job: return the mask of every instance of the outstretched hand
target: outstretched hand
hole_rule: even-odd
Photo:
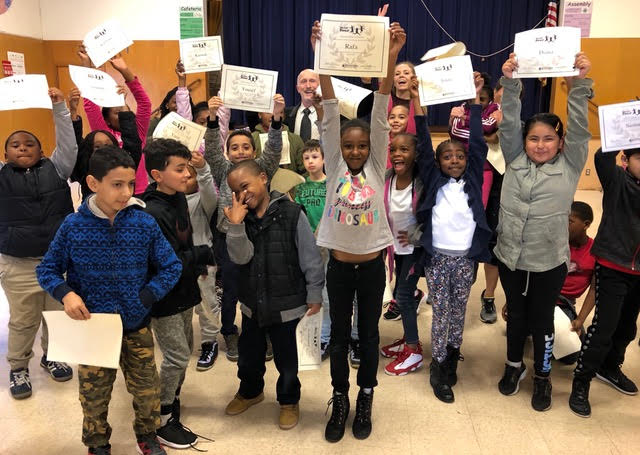
[[[273,115],[274,119],[278,120],[282,120],[285,107],[285,100],[283,96],[283,95],[276,93],[274,96],[274,106]]]
[[[241,224],[248,212],[248,206],[244,203],[245,195],[244,191],[239,194],[232,192],[232,207],[225,207],[224,210],[225,215],[231,224]]]
[[[92,63],[88,55],[85,45],[80,43],[77,53],[81,61],[82,66],[86,67],[91,68],[93,67]]]
[[[213,121],[217,116],[217,112],[219,108],[223,106],[223,103],[221,98],[217,96],[214,96],[209,99],[208,103],[210,115],[210,119]]]
[[[315,53],[316,48],[316,44],[321,38],[321,29],[320,22],[316,20],[313,24],[310,38],[312,49]]]
[[[183,63],[179,58],[178,60],[175,69],[176,74],[178,77],[178,86],[183,87],[187,86],[186,85],[186,74],[185,69]]]
[[[405,31],[398,22],[393,22],[390,27],[390,45],[389,50],[390,54],[394,54],[397,55],[405,44],[406,42],[406,35]]]
[[[510,53],[509,58],[505,62],[502,67],[502,71],[504,76],[509,79],[513,78],[513,71],[517,70],[518,66],[515,53]]]
[[[54,104],[57,103],[62,102],[65,100],[63,92],[59,89],[55,87],[50,87],[48,91],[48,94]]]
[[[565,77],[565,80],[570,87],[574,79],[584,79],[587,75],[591,68],[591,63],[587,55],[583,52],[579,52],[576,56],[574,64],[574,68],[579,71],[579,75],[573,76]]]

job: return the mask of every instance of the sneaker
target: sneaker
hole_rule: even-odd
[[[423,363],[423,358],[421,346],[419,344],[415,350],[410,348],[409,346],[405,344],[403,351],[399,353],[395,360],[388,364],[385,368],[385,373],[394,376],[402,376],[414,371],[421,367]]]
[[[620,365],[613,370],[609,370],[602,368],[596,373],[596,378],[611,386],[620,392],[629,395],[635,395],[638,393],[638,389],[634,382],[631,380],[620,370]]]
[[[101,446],[97,447],[89,447],[88,452],[89,455],[110,455],[111,453],[111,444]]]
[[[72,379],[73,375],[73,371],[71,367],[64,363],[55,361],[48,361],[45,354],[43,355],[40,362],[40,366],[47,370],[50,374],[51,378],[58,382],[64,382]]]
[[[148,435],[138,438],[137,445],[136,449],[138,454],[145,455],[166,455],[166,452],[158,440],[155,433],[152,433]]]
[[[267,347],[265,355],[265,361],[269,361],[273,360],[274,355],[273,352],[273,347],[271,341],[269,337],[267,337],[266,340]]]
[[[480,317],[481,321],[485,323],[492,324],[497,321],[497,317],[495,305],[495,297],[488,298],[484,298],[485,290],[483,290],[481,296],[481,300],[482,308],[480,313]]]
[[[571,393],[569,399],[569,406],[572,412],[581,417],[586,418],[590,417],[591,411],[589,400],[589,395],[590,381],[585,381],[575,377],[574,376]]]
[[[246,399],[238,393],[236,394],[230,403],[226,407],[225,413],[230,416],[237,415],[246,411],[250,407],[263,401],[264,399],[264,394],[262,393],[256,397],[251,399]]]
[[[424,292],[417,288],[414,294],[414,298],[416,306],[416,314],[419,314],[420,309],[420,305],[425,301],[426,301]]]
[[[330,346],[329,342],[321,342],[320,347],[321,355],[321,359],[324,360],[330,356]]]
[[[366,393],[361,389],[358,394],[356,405],[356,414],[353,422],[352,431],[355,438],[362,440],[368,438],[372,429],[372,425],[371,416],[372,412],[373,390],[371,390],[371,393]]]
[[[26,368],[22,368],[10,371],[10,392],[13,398],[18,399],[22,399],[30,397],[32,394],[32,388],[29,376],[29,370]]]
[[[351,339],[349,356],[349,360],[350,366],[354,369],[358,369],[360,365],[360,357],[359,340]]]
[[[158,441],[164,445],[176,449],[183,449],[191,447],[198,442],[198,437],[191,431],[182,425],[180,421],[171,417],[165,425],[157,429],[156,433]],[[141,447],[139,443],[137,447]]]
[[[233,362],[237,362],[239,356],[238,351],[238,339],[239,337],[237,333],[236,334],[224,335],[225,342],[227,347],[226,356],[228,360]]]
[[[218,354],[218,342],[208,342],[206,343],[202,343],[201,348],[201,353],[200,357],[197,362],[196,371],[204,371],[208,370],[212,368],[217,358]]]
[[[401,318],[401,314],[397,304],[396,300],[392,300],[387,304],[386,304],[388,308],[386,312],[384,313],[383,318],[386,320],[400,320]]]
[[[533,393],[531,401],[531,404],[534,410],[541,412],[546,411],[551,408],[552,402],[552,386],[550,378],[544,377],[534,376]]]
[[[404,350],[405,342],[404,336],[403,338],[395,340],[394,342],[388,345],[382,347],[380,350],[381,355],[386,358],[395,358]]]
[[[332,397],[327,404],[327,412],[330,405],[332,408],[332,413],[325,429],[325,439],[329,442],[337,442],[341,440],[345,431],[346,421],[348,417],[350,406],[348,395],[334,392]]]
[[[503,376],[498,385],[500,393],[507,396],[515,395],[519,390],[519,386],[520,382],[526,375],[527,368],[523,362],[520,367],[515,367],[505,364],[505,370]]]
[[[281,405],[280,408],[279,423],[279,427],[283,430],[288,430],[294,428],[298,424],[299,418],[299,404],[294,404],[292,405]]]

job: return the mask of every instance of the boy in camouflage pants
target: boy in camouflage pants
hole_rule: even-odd
[[[160,424],[159,380],[154,358],[154,344],[150,325],[150,307],[171,290],[180,277],[182,265],[154,219],[140,209],[145,204],[132,196],[135,183],[135,163],[127,153],[115,146],[106,146],[95,151],[90,159],[87,184],[96,193],[88,197],[76,213],[69,215],[62,224],[37,270],[38,281],[43,288],[64,305],[64,310],[72,319],[83,320],[90,319],[92,313],[118,313],[122,319],[123,329],[120,363],[128,391],[132,394],[135,417],[133,428],[136,436],[138,453],[145,455],[161,455],[166,453],[156,438],[156,431]],[[89,454],[110,454],[111,428],[107,421],[108,407],[117,370],[94,366],[78,365],[80,399],[84,415],[82,441],[89,449]]]

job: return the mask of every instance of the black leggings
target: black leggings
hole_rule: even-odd
[[[550,375],[554,336],[554,316],[555,306],[567,273],[567,267],[564,263],[553,269],[543,272],[530,272],[522,270],[510,271],[501,261],[498,266],[500,279],[506,296],[507,306],[507,359],[511,362],[522,362],[525,340],[530,333],[533,337],[534,351],[534,371],[537,376],[546,376]]]

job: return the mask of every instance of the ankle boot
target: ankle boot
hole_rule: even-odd
[[[430,367],[430,383],[433,389],[435,396],[441,401],[448,403],[454,403],[454,395],[452,390],[448,383],[448,377],[445,362],[439,363],[436,359],[432,359]]]
[[[461,358],[460,349],[451,346],[447,346],[447,356],[445,361],[447,378],[447,383],[451,388],[457,384],[457,370],[458,362]]]

